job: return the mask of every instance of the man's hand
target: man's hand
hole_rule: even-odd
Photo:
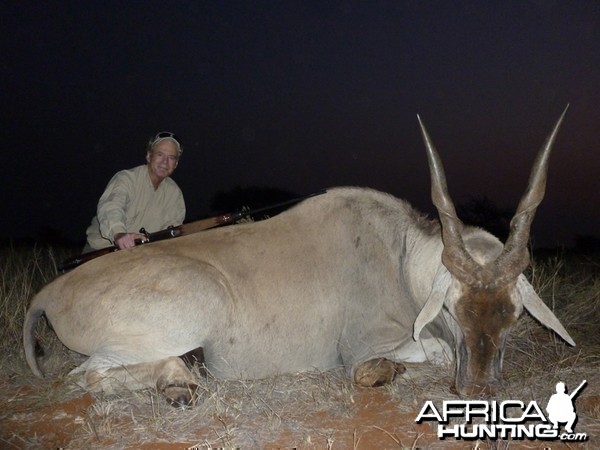
[[[145,235],[138,233],[117,233],[114,237],[114,242],[117,247],[122,250],[127,248],[131,248],[136,246],[136,239],[141,240],[139,241],[144,242],[148,239]]]

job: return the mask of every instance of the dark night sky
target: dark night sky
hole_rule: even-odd
[[[116,171],[143,163],[145,141],[157,131],[172,130],[182,138],[185,155],[173,177],[185,193],[189,220],[210,214],[209,204],[217,190],[259,185],[306,193],[337,185],[369,186],[409,200],[418,208],[431,213],[428,168],[416,117],[420,113],[445,163],[450,191],[458,204],[473,196],[486,196],[500,206],[514,209],[526,184],[532,160],[566,104],[571,105],[552,156],[546,197],[532,227],[539,242],[569,244],[574,234],[599,235],[600,223],[600,2],[571,0],[465,1],[212,1],[132,1],[1,2],[0,82],[2,138],[5,146],[0,184],[3,199],[0,237],[38,236],[43,227],[55,228],[71,239],[81,241],[106,183]]]

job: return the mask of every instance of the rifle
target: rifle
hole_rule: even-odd
[[[149,233],[143,228],[140,229],[140,233],[144,234],[145,238],[135,240],[136,246],[167,239],[174,238],[195,233],[209,229],[234,223],[242,218],[294,204],[314,196],[324,194],[327,190],[322,190],[317,192],[260,208],[244,211],[238,211],[195,221],[177,226],[171,226],[165,229],[153,233]],[[82,254],[61,263],[56,267],[63,273],[89,261],[99,257],[119,250],[118,246],[115,245],[108,247]]]
[[[583,380],[583,381],[569,396],[571,400],[575,397],[584,386],[587,382],[587,380]]]

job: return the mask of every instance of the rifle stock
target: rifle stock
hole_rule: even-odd
[[[139,231],[147,236],[145,239],[135,239],[136,246],[171,238],[192,234],[216,227],[227,225],[233,223],[241,218],[293,204],[314,196],[324,194],[326,190],[321,191],[265,207],[243,212],[234,212],[203,219],[172,227],[152,233],[147,233],[143,228]],[[56,268],[63,273],[89,261],[96,258],[120,250],[114,245],[109,247],[85,253],[60,263]]]

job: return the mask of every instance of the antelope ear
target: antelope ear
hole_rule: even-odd
[[[537,294],[524,275],[519,275],[517,283],[517,288],[521,295],[524,307],[529,313],[543,325],[557,333],[559,336],[572,346],[576,345],[572,338],[551,310],[546,305]]]
[[[433,286],[428,298],[425,304],[415,320],[413,332],[413,339],[417,342],[419,339],[420,333],[425,326],[436,318],[443,307],[447,291],[450,285],[451,275],[449,271],[442,264],[434,279]]]

